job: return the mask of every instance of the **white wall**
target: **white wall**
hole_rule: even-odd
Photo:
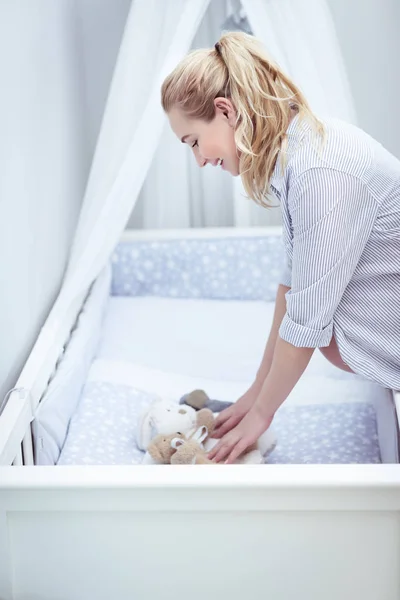
[[[13,386],[59,290],[79,212],[101,118],[130,0],[42,0],[38,3],[30,0],[0,0],[0,71],[1,83],[0,106],[0,341],[0,401],[9,388]]]
[[[397,156],[400,157],[400,131],[398,106],[400,95],[400,77],[399,73],[400,41],[399,31],[400,23],[400,0],[333,0],[328,0],[331,9],[345,62],[358,116],[358,124],[378,140]]]
[[[130,6],[132,0],[76,0],[82,44],[82,63],[84,71],[84,76],[86,111],[86,119],[88,150],[91,157],[94,150],[117,56]]]
[[[58,292],[81,205],[91,159],[130,1],[120,0],[0,0],[0,258],[0,402],[8,389],[13,386]]]

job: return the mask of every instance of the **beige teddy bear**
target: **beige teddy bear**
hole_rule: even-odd
[[[154,438],[148,448],[148,452],[155,464],[215,464],[207,458],[207,454],[204,448],[203,443],[208,436],[208,430],[206,426],[202,426],[191,435],[187,437],[183,434],[179,432],[168,435],[159,435]]]
[[[176,452],[176,448],[172,446],[172,440],[176,441],[181,440],[185,442],[186,438],[183,434],[176,432],[175,433],[168,435],[159,434],[159,435],[155,437],[148,447],[148,452],[152,459],[156,464],[170,464],[172,456]]]
[[[176,450],[172,455],[169,462],[174,465],[201,464],[216,464],[208,458],[207,454],[202,445],[203,441],[207,438],[208,434],[207,427],[203,426],[196,431],[190,438],[185,440],[181,437],[176,437],[172,439],[171,444],[172,448]]]
[[[214,420],[214,416],[211,410],[206,408],[197,411],[192,407],[188,405],[183,406],[171,401],[163,400],[156,400],[144,411],[139,420],[136,435],[138,448],[145,451],[147,450],[150,443],[157,435],[169,435],[178,431],[187,436],[189,436],[202,426],[206,426],[211,436],[215,427]]]

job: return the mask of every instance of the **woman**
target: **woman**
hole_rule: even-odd
[[[277,294],[273,323],[256,379],[247,392],[232,407],[219,414],[216,435],[220,439],[209,458],[231,463],[269,427],[276,411],[294,388],[317,347],[336,367],[356,373],[391,388],[400,389],[400,162],[362,130],[339,121],[317,119],[299,89],[264,53],[256,38],[240,33],[227,33],[212,49],[191,52],[165,80],[162,87],[162,103],[176,137],[190,146],[200,167],[212,164],[241,177],[248,196],[266,207],[271,196],[279,198],[287,263]]]

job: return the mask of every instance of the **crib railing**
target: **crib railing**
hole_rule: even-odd
[[[400,391],[400,390],[396,391],[393,391],[393,396],[396,412],[398,424],[398,430],[400,435]],[[400,441],[400,436],[399,437],[399,443]]]
[[[12,463],[13,466],[34,466],[33,444],[31,428],[29,425],[29,429],[24,436],[22,442],[19,447],[16,455]]]
[[[33,419],[31,402],[29,393],[24,388],[14,388],[8,395],[0,419],[0,465],[26,466],[34,464],[33,442],[31,424]]]

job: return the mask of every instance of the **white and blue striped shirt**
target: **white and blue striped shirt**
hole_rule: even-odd
[[[283,174],[279,156],[270,182],[280,201],[283,225],[283,237],[287,259],[287,268],[281,281],[292,289],[286,294],[287,311],[280,328],[280,337],[297,347],[327,347],[334,335],[342,359],[355,372],[388,387],[400,390],[400,162],[373,139],[358,128],[336,120],[323,120],[326,136],[322,147],[309,123],[296,116],[288,127],[287,160]]]

